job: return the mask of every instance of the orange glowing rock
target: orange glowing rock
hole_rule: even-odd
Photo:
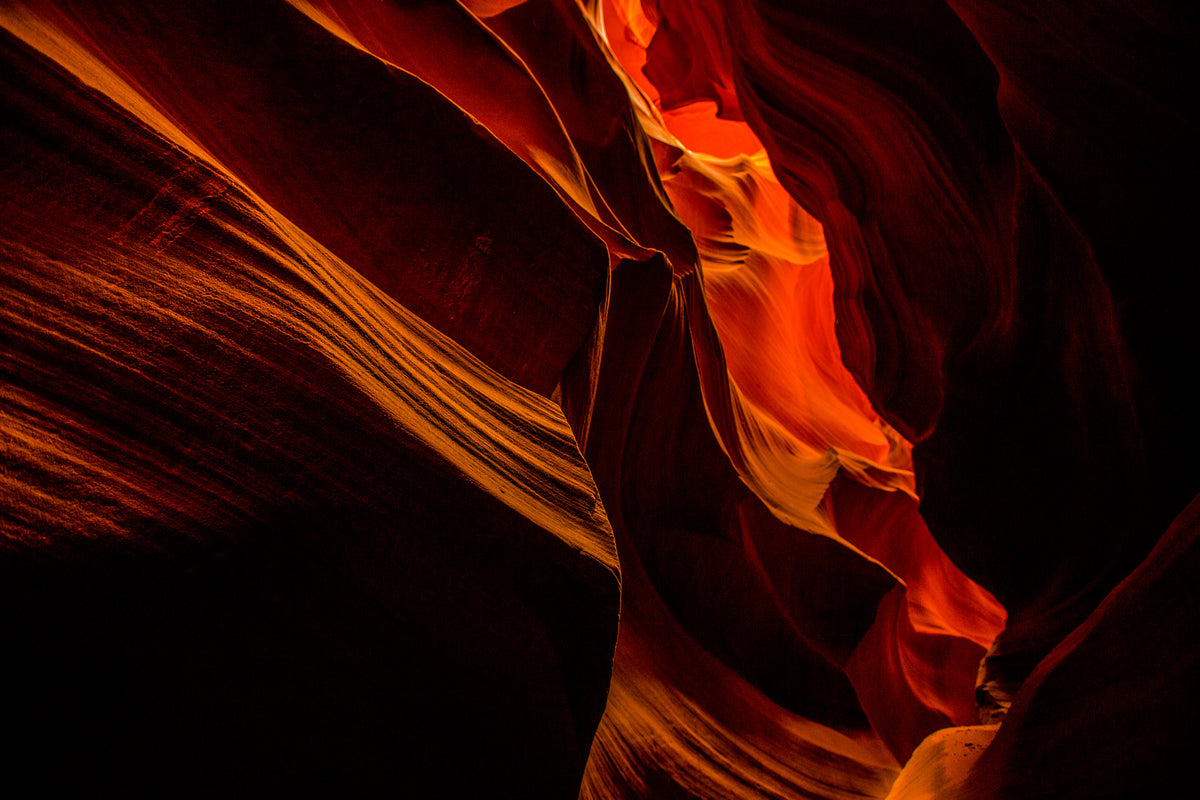
[[[1184,249],[1177,205],[1161,198],[1182,195],[1179,174],[1195,174],[1195,149],[1179,145],[1195,130],[1194,117],[1172,93],[1196,30],[1166,6],[1147,13],[1116,6],[1109,11],[1122,24],[1081,20],[1071,3],[1055,3],[1044,18],[1029,19],[1008,5],[920,1],[902,9],[863,2],[796,9],[769,2],[681,3],[659,0],[652,16],[697,59],[715,37],[724,43],[712,57],[714,86],[702,87],[676,46],[665,48],[661,68],[643,67],[671,85],[672,107],[735,87],[739,114],[760,138],[781,185],[821,222],[828,251],[840,357],[883,419],[912,442],[917,492],[934,538],[966,573],[992,591],[1009,611],[1009,623],[990,661],[992,673],[1016,684],[1138,562],[1200,480],[1160,413],[1197,396],[1162,359],[1182,339],[1183,302],[1131,277],[1129,263],[1147,263],[1124,233],[1132,223],[1168,262]],[[1154,123],[1131,128],[1133,108],[1146,108]],[[1137,214],[1128,217],[1115,193],[1136,197]],[[1174,152],[1179,173],[1154,154]],[[1129,52],[1155,53],[1139,68]],[[1135,165],[1110,172],[1105,163]]]
[[[769,516],[743,517],[726,529],[741,546],[722,556],[689,553],[690,569],[706,583],[756,584],[762,597],[776,604],[797,635],[846,672],[877,732],[902,759],[931,731],[948,724],[963,724],[975,718],[974,688],[978,661],[1003,625],[1003,608],[950,564],[916,514],[910,445],[875,413],[864,393],[843,366],[835,331],[833,287],[822,227],[783,190],[752,134],[743,131],[752,155],[726,159],[686,150],[676,132],[677,116],[642,105],[647,127],[675,156],[658,162],[665,188],[677,212],[696,235],[703,272],[703,298],[683,290],[706,409],[718,441],[741,478],[780,520],[800,529],[767,537]],[[805,531],[828,536],[862,559],[903,569],[889,595],[873,595],[879,616],[869,630],[852,622],[856,602],[806,609],[790,566],[805,549]],[[892,520],[887,513],[869,521],[846,513],[845,534],[828,512],[827,490],[839,472],[869,486],[909,495],[905,511]],[[821,637],[822,619],[840,619],[843,634],[858,635],[844,651]],[[726,571],[745,557],[748,572],[740,579],[720,572],[710,576],[697,562],[716,558]],[[656,557],[641,548],[652,577],[670,581]],[[845,563],[839,569],[848,587],[867,574]],[[702,142],[692,116],[685,127],[694,142]],[[639,64],[628,42],[624,52],[631,70]],[[739,605],[744,620],[762,615]],[[808,552],[832,565],[839,559]],[[887,505],[880,496],[867,506]],[[642,448],[662,452],[663,443]],[[865,552],[853,539],[869,544]]]

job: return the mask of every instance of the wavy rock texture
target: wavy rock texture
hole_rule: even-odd
[[[356,785],[536,796],[575,794],[606,697],[619,603],[619,575],[611,529],[569,428],[557,406],[497,372],[394,300],[422,280],[440,293],[494,297],[462,318],[446,303],[438,321],[479,334],[484,312],[519,298],[534,317],[555,318],[522,342],[514,327],[487,354],[499,367],[538,386],[546,352],[585,334],[605,271],[604,248],[543,182],[429,86],[377,64],[288,9],[257,16],[258,31],[222,6],[176,8],[174,28],[105,6],[85,21],[41,9],[6,11],[4,89],[5,127],[4,314],[4,450],[5,766],[11,780],[89,780],[105,786],[277,785],[317,777]],[[289,210],[341,246],[387,215],[405,221],[347,251],[394,276],[387,295],[266,200],[326,180],[326,190],[299,191]],[[235,95],[248,73],[223,81],[217,69],[234,34],[258,40],[263,82]],[[337,165],[342,138],[393,138],[376,127],[390,120],[438,159],[350,149]],[[528,293],[495,281],[494,258],[533,269],[568,254],[573,267]],[[432,167],[453,154],[505,178],[503,205]],[[371,163],[382,188],[368,217],[347,216],[340,197],[365,191],[350,167]],[[314,95],[283,118],[254,129],[250,117],[273,118],[259,101],[280,85]],[[455,237],[436,237],[447,199],[472,195],[479,201]],[[159,57],[196,81],[195,92],[145,89]],[[159,34],[110,36],[105,49],[81,36],[106,24]],[[518,221],[513,193],[546,222],[546,239]],[[512,231],[489,248],[470,249],[478,231]],[[378,81],[370,95],[345,94],[357,79]],[[229,103],[203,96],[203,71]],[[422,129],[410,126],[402,110],[425,109]],[[466,748],[477,768],[464,772],[454,761]],[[394,250],[391,236],[429,236]],[[292,169],[271,171],[291,146]]]
[[[230,792],[328,783],[418,796],[935,798],[1124,797],[1170,787],[1197,743],[1195,504],[1179,514],[1199,487],[1187,292],[1173,267],[1189,246],[1196,117],[1183,89],[1198,41],[1191,13],[1153,2],[838,2],[575,0],[276,0],[260,3],[0,3],[2,416],[0,499],[5,781]]]

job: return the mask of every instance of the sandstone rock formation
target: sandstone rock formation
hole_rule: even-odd
[[[3,602],[3,775],[14,786],[241,792],[319,785],[427,796],[638,798],[1130,797],[1170,786],[1197,745],[1196,430],[1189,286],[1185,282],[1196,159],[1196,114],[1186,88],[1197,46],[1194,12],[1163,2],[775,2],[771,0],[270,0],[255,4],[27,1],[0,5],[0,314],[0,584]]]

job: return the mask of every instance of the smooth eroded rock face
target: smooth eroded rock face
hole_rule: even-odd
[[[4,181],[6,197],[16,201],[3,220],[4,456],[5,772],[51,783],[91,780],[102,786],[277,785],[327,777],[353,785],[544,796],[575,793],[607,693],[619,603],[619,574],[611,529],[566,421],[552,402],[508,380],[383,292],[295,224],[107,67],[78,47],[19,16],[4,39],[4,117]],[[499,169],[512,164],[493,143]],[[464,752],[477,768],[458,768]]]
[[[0,11],[0,315],[0,574],[4,772],[53,784],[228,791],[331,782],[429,797],[1127,797],[1175,778],[1196,741],[1193,509],[1175,518],[1199,489],[1188,287],[1182,282],[1196,173],[1194,108],[1183,89],[1197,50],[1194,14],[1156,1],[1079,4],[914,0],[901,4],[701,0],[472,0],[460,3],[278,0],[261,3],[8,3]]]

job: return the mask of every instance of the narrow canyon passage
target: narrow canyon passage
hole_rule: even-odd
[[[1190,245],[1196,172],[1196,111],[1186,87],[1198,51],[1194,10],[1167,2],[908,0],[902,3],[684,0],[266,0],[257,4],[28,1],[0,3],[0,343],[0,591],[3,597],[3,786],[246,794],[314,786],[417,797],[622,798],[1114,798],[1156,796],[1183,776],[1196,743],[1200,556]]]

